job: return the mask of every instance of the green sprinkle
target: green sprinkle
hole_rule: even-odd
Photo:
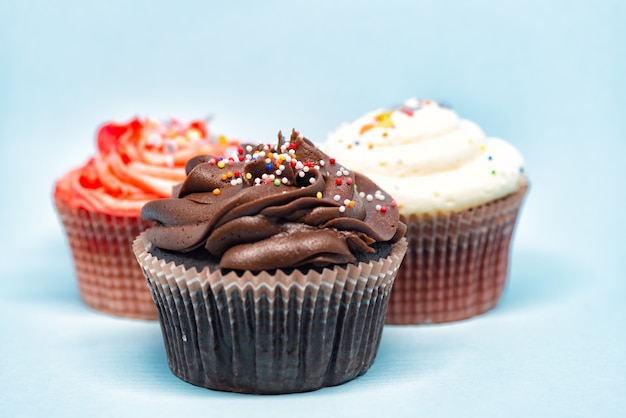
[[[274,181],[274,185],[276,186],[280,186],[281,182],[279,179],[275,179]]]
[[[492,175],[496,175],[496,171],[494,170],[492,170],[491,173]]]

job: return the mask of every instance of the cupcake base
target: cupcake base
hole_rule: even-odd
[[[132,251],[132,243],[136,236],[151,225],[137,216],[115,216],[103,213],[89,211],[69,205],[63,199],[55,198],[55,205],[65,230],[73,258],[80,296],[86,305],[98,311],[117,316],[153,320],[158,317],[150,292]]]
[[[394,289],[390,299],[386,324],[420,324],[452,322],[469,318],[483,313],[495,307],[503,291],[507,277],[510,246],[518,213],[529,186],[523,186],[520,190],[496,201],[455,213],[431,215],[413,215],[400,218],[408,227],[406,237],[409,242],[408,250],[395,282]]]
[[[197,386],[224,391],[266,394],[302,392],[340,384],[365,373],[374,361],[379,345],[391,289],[406,247],[405,239],[395,245],[391,254],[379,261],[340,266],[331,269],[300,271],[244,272],[241,276],[234,272],[210,271],[208,267],[198,271],[173,262],[167,263],[150,254],[150,244],[142,233],[135,242],[133,248],[150,286],[157,307],[170,368],[176,376]]]

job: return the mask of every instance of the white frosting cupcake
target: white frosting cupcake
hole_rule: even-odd
[[[453,110],[441,106],[434,101],[409,99],[402,108],[393,110],[379,110],[368,113],[352,123],[343,125],[330,135],[323,147],[328,154],[340,156],[346,167],[365,174],[395,197],[402,213],[413,214],[458,211],[483,204],[505,196],[517,190],[526,183],[523,157],[513,146],[499,138],[487,138],[482,129],[473,122],[459,118]]]

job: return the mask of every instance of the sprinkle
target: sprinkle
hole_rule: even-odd
[[[224,181],[228,180],[227,179],[227,175],[226,174],[222,174],[221,176],[221,180]]]
[[[246,150],[249,154],[253,149],[253,147],[251,145],[248,145],[246,146]]]
[[[386,213],[387,209],[386,206],[382,206],[380,209],[381,213]]]
[[[248,173],[245,174],[246,179],[250,180],[252,178],[252,174],[248,172]]]
[[[321,199],[322,197],[322,192],[318,191],[316,194],[317,199]]]
[[[324,160],[320,160],[319,163],[319,164],[322,168],[325,164],[325,161]]]
[[[337,177],[341,177],[343,174],[343,172],[341,171],[337,171],[336,174]]]
[[[390,205],[391,205],[392,208],[396,207],[397,204],[395,200],[392,200]]]
[[[233,177],[233,173],[229,171],[229,172],[226,173],[227,178],[230,179]]]
[[[368,146],[368,149],[371,150],[374,148],[373,144],[370,143]],[[383,136],[386,136],[386,133],[384,133]]]
[[[282,172],[279,168],[278,170],[276,170],[275,174],[279,176],[283,173]]]
[[[367,194],[366,199],[366,200],[370,202],[373,201],[374,197],[370,194]]]
[[[344,213],[346,209],[345,206],[340,206],[339,208],[339,212]]]
[[[287,177],[283,177],[282,179],[282,183],[284,184],[288,184],[288,180],[289,181]]]
[[[333,158],[330,158],[329,161],[331,165],[334,165],[336,162],[337,161]]]
[[[216,163],[216,162],[215,158],[211,158],[209,161],[210,166],[211,165],[215,165]]]
[[[492,175],[496,175],[496,171],[494,170],[492,170],[491,173]]]
[[[359,197],[361,198],[365,198],[365,193],[363,192],[359,192]],[[356,185],[355,186],[356,188]]]
[[[381,205],[376,205],[375,208],[377,211],[380,211],[382,207]]]
[[[347,184],[350,185],[352,184],[352,178],[347,178],[346,181]]]
[[[524,172],[524,167],[520,167],[519,170],[519,171],[522,175]]]
[[[295,150],[297,148],[297,144],[294,142],[290,142],[289,144],[289,148],[293,150]]]
[[[304,178],[306,174],[304,171],[301,171],[298,173],[299,177]]]
[[[335,182],[336,182],[336,185],[342,185],[342,180],[339,178],[337,178]]]
[[[488,156],[488,160],[491,161],[493,159],[492,156]]]
[[[240,171],[234,171],[233,175],[235,176],[233,177],[240,177],[241,174]]]
[[[347,149],[352,149],[352,144],[348,144],[347,147]]]
[[[272,170],[273,166],[272,164],[267,164],[266,167],[267,170]]]
[[[220,169],[224,168],[226,164],[225,165],[224,161],[219,161],[217,164],[217,165]]]
[[[343,203],[347,206],[350,202],[350,201],[349,199],[345,199]]]
[[[238,151],[238,154],[244,154],[244,149],[241,147],[239,147],[237,151]]]
[[[310,184],[314,184],[316,181],[316,179],[314,177],[310,177],[309,182]]]
[[[483,152],[485,151],[486,147],[484,144],[480,146],[480,151]]]
[[[259,185],[261,182],[261,178],[256,177],[254,181],[256,185]]]
[[[245,161],[245,157],[244,156],[240,156],[239,155],[238,160],[241,162]]]
[[[217,196],[217,194],[218,196],[221,192],[219,188],[214,188],[216,189],[213,189],[212,193]]]
[[[333,198],[333,200],[337,201],[337,202],[341,199],[340,195],[336,194]]]
[[[308,166],[304,166],[302,170],[306,173],[309,172],[310,168]]]
[[[237,180],[239,179],[232,179],[230,182],[231,186],[235,186],[239,183],[238,182]]]

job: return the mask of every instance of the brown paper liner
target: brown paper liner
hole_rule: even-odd
[[[66,233],[73,258],[80,296],[86,305],[101,312],[118,316],[142,319],[157,319],[157,313],[148,287],[132,251],[132,243],[138,234],[151,225],[137,216],[115,216],[73,207],[60,198],[55,198],[55,204]]]
[[[150,244],[142,233],[134,243],[133,249],[150,285],[158,311],[170,369],[179,378],[195,385],[225,391],[267,394],[302,392],[340,384],[365,373],[373,363],[380,342],[390,291],[407,245],[405,240],[395,244],[391,255],[376,262],[339,266],[332,269],[285,272],[281,270],[260,273],[244,272],[241,277],[232,271],[224,274],[219,270],[211,272],[206,267],[201,272],[157,259],[148,252]]]
[[[462,211],[447,214],[403,216],[401,220],[408,225],[406,237],[410,244],[398,274],[390,300],[386,321],[387,324],[421,324],[450,322],[469,318],[486,312],[496,305],[503,291],[508,273],[509,251],[517,216],[528,187],[526,184],[516,192],[490,203]]]

